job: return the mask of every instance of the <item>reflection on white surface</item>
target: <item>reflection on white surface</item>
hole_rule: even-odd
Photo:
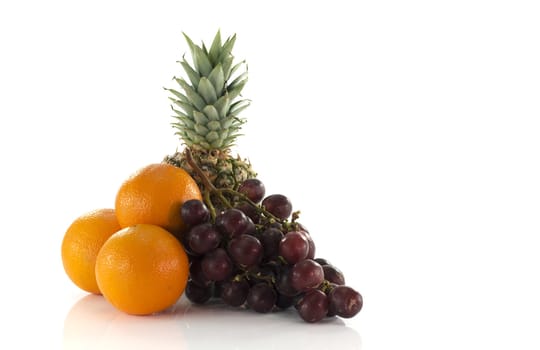
[[[252,349],[255,345],[258,350],[271,349],[329,349],[337,346],[345,350],[361,350],[361,337],[354,329],[347,327],[343,321],[336,317],[317,324],[305,324],[293,310],[263,315],[246,310],[231,308],[220,304],[200,306],[195,306],[183,298],[172,308],[158,315],[148,316],[131,316],[116,310],[100,296],[87,295],[75,303],[67,315],[64,324],[63,341],[64,349],[149,349],[153,348],[166,349],[209,349],[217,346],[221,349]]]

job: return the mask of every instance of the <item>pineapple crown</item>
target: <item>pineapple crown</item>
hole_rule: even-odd
[[[214,38],[209,51],[203,42],[201,46],[195,44],[187,35],[183,33],[190,49],[193,65],[188,64],[184,55],[180,62],[190,82],[182,78],[173,77],[180,86],[183,92],[173,89],[165,89],[170,92],[175,121],[172,125],[176,130],[175,134],[179,136],[188,147],[196,146],[208,150],[225,150],[231,147],[239,135],[239,131],[245,120],[238,118],[239,113],[245,109],[250,104],[249,100],[239,98],[241,92],[247,81],[247,67],[244,60],[233,65],[234,57],[231,52],[235,43],[236,35],[230,37],[222,43],[220,31],[218,31]],[[245,71],[235,75],[241,66],[246,66]]]

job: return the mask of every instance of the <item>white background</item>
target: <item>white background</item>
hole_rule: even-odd
[[[27,348],[37,342],[41,348],[160,348],[285,349],[289,348],[398,349],[538,349],[540,345],[539,219],[540,203],[540,25],[537,1],[291,1],[256,2],[252,1],[7,1],[0,3],[0,190],[1,216],[0,290],[1,348]],[[118,185],[134,170],[161,159],[181,146],[169,125],[171,112],[164,87],[173,87],[172,77],[181,73],[177,62],[188,49],[181,35],[183,30],[196,41],[210,41],[219,27],[224,36],[237,33],[236,58],[248,60],[250,80],[243,94],[253,102],[243,115],[248,121],[236,150],[250,159],[270,193],[288,194],[317,242],[319,256],[328,258],[345,272],[348,283],[364,295],[365,307],[355,319],[305,325],[293,314],[262,315],[213,307],[191,309],[185,301],[161,317],[131,317],[115,311],[99,297],[87,297],[66,278],[61,264],[59,244],[72,219],[89,210],[112,206]]]

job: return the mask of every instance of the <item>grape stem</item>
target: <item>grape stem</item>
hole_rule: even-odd
[[[213,195],[227,208],[234,208],[230,200],[224,195],[228,195],[239,200],[247,203],[254,208],[258,213],[263,215],[271,221],[269,222],[276,222],[287,228],[289,224],[285,221],[278,218],[267,210],[262,206],[258,205],[251,200],[244,194],[233,189],[229,188],[217,188],[208,178],[197,164],[193,158],[193,156],[189,148],[185,148],[186,161],[200,179],[204,185],[203,194],[204,201],[208,208],[213,222],[217,216],[216,209],[211,199]],[[298,213],[294,213],[293,218],[293,223],[298,217]]]

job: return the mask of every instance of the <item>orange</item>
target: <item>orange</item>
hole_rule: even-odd
[[[116,196],[115,207],[119,223],[123,228],[137,224],[152,224],[160,226],[173,233],[180,233],[184,228],[180,213],[181,206],[186,201],[192,199],[202,199],[200,191],[195,181],[185,170],[165,163],[149,165],[141,169],[127,179],[121,186]]]
[[[91,293],[100,294],[95,275],[95,265],[96,257],[100,249],[107,239],[114,233],[121,229],[113,209],[100,209],[85,214],[77,218],[68,228],[63,238],[61,250],[63,266],[69,278],[80,288]]]
[[[99,287],[104,297],[116,308],[129,314],[138,315],[144,315],[159,312],[175,304],[185,289],[189,272],[189,264],[187,256],[182,246],[172,234],[159,226],[146,224],[140,224],[122,229],[110,237],[105,243],[98,254],[96,262],[96,276]]]

